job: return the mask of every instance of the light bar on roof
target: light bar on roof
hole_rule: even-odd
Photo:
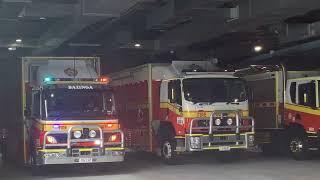
[[[45,77],[44,80],[44,82],[54,82],[61,81],[59,82],[64,81],[62,82],[69,81],[76,81],[93,82],[101,82],[106,84],[110,82],[110,78],[108,77],[92,78],[59,78]]]

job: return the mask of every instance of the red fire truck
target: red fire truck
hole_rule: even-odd
[[[320,140],[320,122],[319,95],[320,71],[288,71],[282,66],[255,65],[248,68],[237,71],[236,75],[243,77],[248,81],[249,88],[251,92],[250,105],[250,114],[256,119],[256,143],[261,145],[263,151],[270,153],[278,153],[281,148],[285,151],[289,150],[293,157],[298,160],[308,158],[310,151],[319,150]]]
[[[112,79],[111,84],[115,91],[115,97],[117,104],[116,108],[119,115],[120,123],[124,131],[126,139],[125,142],[127,148],[137,151],[142,151],[153,152],[161,156],[167,163],[173,163],[180,153],[211,150],[230,151],[235,149],[242,150],[247,150],[253,145],[254,139],[254,122],[252,118],[248,117],[248,104],[246,88],[246,83],[241,79],[234,76],[229,72],[213,72],[217,70],[215,64],[210,61],[175,61],[170,64],[148,64],[129,69],[109,75]]]
[[[41,166],[55,164],[99,163],[116,162],[120,162],[124,160],[124,137],[119,125],[115,110],[113,91],[108,83],[108,78],[104,77],[100,77],[100,63],[99,58],[93,57],[24,57],[22,64],[22,75],[23,83],[22,98],[25,124],[24,129],[24,151],[24,159],[26,164],[30,164],[36,172]]]

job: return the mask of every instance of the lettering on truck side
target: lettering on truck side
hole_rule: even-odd
[[[75,90],[81,90],[82,89],[91,90],[95,89],[91,86],[68,86],[68,89]]]

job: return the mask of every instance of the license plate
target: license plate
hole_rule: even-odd
[[[230,146],[220,146],[219,149],[219,151],[230,151],[231,150]]]
[[[92,158],[80,158],[79,161],[79,163],[92,163]]]

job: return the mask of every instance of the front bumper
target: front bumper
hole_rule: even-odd
[[[124,161],[125,151],[124,153],[124,148],[107,148],[103,149],[97,148],[96,149],[92,148],[84,148],[80,149],[73,149],[69,151],[66,149],[55,149],[39,150],[36,157],[37,165],[71,164],[86,163],[101,163],[116,162],[120,162]]]
[[[188,152],[203,151],[210,150],[229,151],[233,149],[241,149],[245,150],[249,149],[254,146],[254,133],[252,132],[247,132],[249,133],[233,134],[216,134],[212,135],[204,134],[188,134],[184,136],[178,136],[176,137],[177,143],[176,151],[181,152]]]
[[[36,165],[42,165],[65,164],[91,163],[98,163],[119,162],[124,161],[125,152],[124,151],[124,136],[121,130],[103,132],[100,126],[96,125],[76,125],[68,129],[67,133],[67,144],[49,144],[45,141],[42,149],[36,150]],[[100,136],[96,138],[82,139],[72,139],[72,130],[77,129],[85,129],[98,129]],[[104,142],[104,133],[121,133],[121,141],[109,144]],[[90,143],[98,141],[99,143],[92,147],[85,148],[86,146],[79,148],[76,147],[77,143]],[[66,134],[65,132],[61,131],[49,131],[44,135],[44,139],[47,139],[47,136],[51,136],[59,134]],[[59,147],[59,149],[53,149]]]

